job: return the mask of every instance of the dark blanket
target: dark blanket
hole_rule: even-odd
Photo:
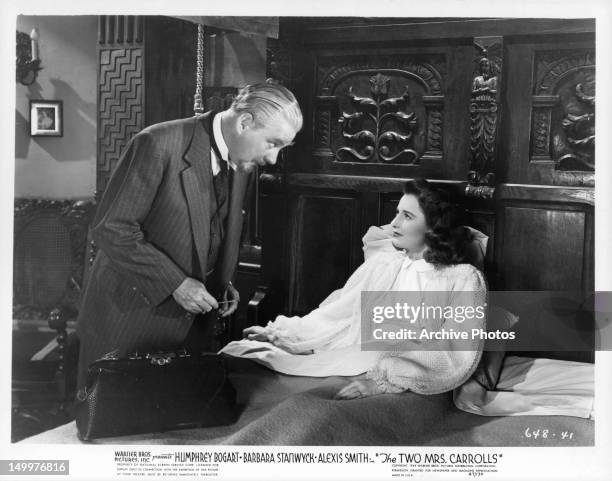
[[[451,392],[429,396],[412,393],[388,394],[353,400],[333,400],[334,394],[349,382],[360,377],[339,377],[317,378],[289,376],[271,371],[247,359],[229,358],[230,376],[237,391],[242,413],[237,422],[230,426],[183,430],[161,433],[100,439],[93,443],[119,444],[309,445],[384,446],[400,445],[463,446],[588,446],[594,444],[594,421],[585,419],[565,416],[526,416],[486,417],[463,412],[454,406]],[[76,435],[76,427],[74,422],[22,441],[24,443],[80,443]],[[548,438],[525,435],[538,429],[548,429]]]

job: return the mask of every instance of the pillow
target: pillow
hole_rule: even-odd
[[[393,230],[390,224],[381,227],[375,226],[371,226],[362,238],[364,255],[364,260],[366,260],[376,253],[381,252],[393,252],[396,250],[392,244],[392,236]]]
[[[472,265],[481,271],[484,272],[485,259],[488,241],[488,236],[481,232],[469,226],[464,226],[472,233],[472,241],[468,245],[466,250],[467,255],[466,262]]]
[[[494,390],[498,382],[506,352],[505,346],[506,342],[501,340],[485,340],[482,357],[479,363],[471,377],[487,390]],[[495,305],[490,305],[487,318],[487,331],[494,331],[498,329],[503,332],[512,330],[519,320],[517,316],[503,308]],[[496,350],[488,350],[487,345],[491,345],[494,341],[496,345]]]

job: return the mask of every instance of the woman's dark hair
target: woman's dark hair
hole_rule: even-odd
[[[407,182],[404,186],[403,194],[415,196],[424,214],[427,226],[429,230],[425,235],[425,243],[427,247],[423,257],[426,261],[435,265],[448,265],[461,263],[466,261],[468,244],[472,241],[471,232],[465,226],[465,211],[453,200],[452,195],[448,192],[433,186],[425,179],[416,179]]]

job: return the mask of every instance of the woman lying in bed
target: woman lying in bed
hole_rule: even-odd
[[[472,235],[469,229],[463,226],[460,210],[441,192],[424,180],[406,182],[403,196],[397,205],[397,214],[390,225],[391,232],[381,232],[376,242],[377,232],[371,229],[364,239],[366,245],[366,260],[349,278],[343,288],[336,290],[313,311],[302,317],[288,317],[280,315],[266,326],[250,326],[243,331],[245,339],[228,344],[221,352],[232,355],[251,358],[275,370],[289,374],[316,376],[342,375],[349,376],[366,373],[365,379],[354,381],[337,393],[337,399],[348,399],[409,390],[424,394],[434,394],[451,390],[465,382],[474,371],[482,355],[482,342],[468,351],[452,349],[452,342],[441,343],[442,350],[361,351],[361,316],[360,305],[361,291],[431,291],[447,293],[447,304],[452,305],[455,292],[462,291],[462,304],[467,300],[474,305],[484,305],[486,301],[486,285],[482,273],[464,260]],[[486,329],[484,317],[479,324],[469,326]],[[379,242],[390,235],[391,242]],[[381,248],[367,249],[378,244]]]

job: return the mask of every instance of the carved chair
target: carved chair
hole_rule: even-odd
[[[12,386],[13,440],[36,431],[43,430],[70,419],[70,404],[75,383],[78,343],[75,336],[71,333],[78,311],[78,305],[84,277],[85,256],[88,232],[87,228],[94,206],[92,202],[77,201],[17,200],[15,207],[14,252],[13,345]],[[26,346],[36,346],[36,342],[49,340],[49,331],[55,333],[54,338],[41,350],[33,356],[34,352],[19,352]]]

